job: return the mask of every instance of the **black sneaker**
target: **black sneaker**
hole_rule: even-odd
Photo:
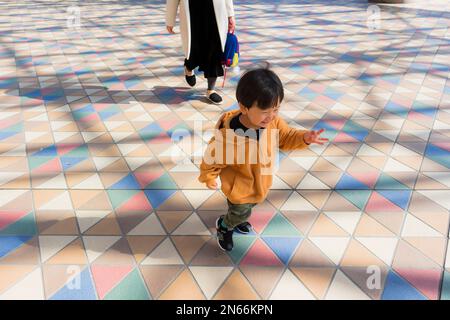
[[[216,223],[217,233],[217,241],[219,245],[220,248],[225,251],[231,251],[233,248],[233,241],[232,237],[233,233],[233,230],[229,230],[222,227],[221,224],[222,221],[224,217],[225,216],[221,216],[217,219]]]
[[[185,66],[184,70],[185,68],[185,79],[189,86],[194,87],[196,84],[196,77],[192,70],[191,72],[193,73],[191,75],[187,75],[187,70]]]
[[[247,234],[252,230],[252,226],[249,222],[245,222],[241,224],[237,226],[236,226],[234,230],[238,231],[238,232],[243,234]]]
[[[185,75],[186,82],[187,82],[189,86],[194,87],[196,84],[196,76],[194,75],[190,75],[192,76]]]
[[[223,100],[222,100],[221,96],[214,91],[212,91],[212,92],[208,94],[208,92],[206,96],[208,100],[215,104],[221,104]]]

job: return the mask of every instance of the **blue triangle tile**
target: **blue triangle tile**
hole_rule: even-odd
[[[128,174],[128,175],[108,188],[109,189],[116,189],[133,190],[140,189],[140,186],[131,173]]]
[[[33,236],[0,236],[0,258],[5,256],[12,251],[16,249],[25,243],[29,241],[32,237]]]
[[[411,190],[378,190],[378,194],[379,193],[384,197],[396,205],[404,210],[406,210],[408,205],[411,194]]]
[[[384,290],[381,299],[384,300],[427,300],[427,298],[423,295],[409,283],[394,272],[390,271],[388,275],[386,280]]]
[[[450,156],[450,152],[441,148],[438,147],[430,143],[431,144],[428,144],[426,149],[425,154],[427,157],[436,156]]]
[[[368,190],[370,188],[347,173],[344,173],[343,175],[337,184],[335,188],[335,189],[340,190],[360,190],[360,189],[364,190]]]
[[[96,300],[96,293],[93,283],[89,268],[85,268],[81,273],[52,296],[49,300]]]
[[[263,239],[284,264],[288,264],[288,263],[292,256],[298,245],[302,241],[302,237],[263,237]]]
[[[174,194],[178,191],[176,190],[144,190],[145,193],[153,208],[157,208],[158,207]]]
[[[0,140],[3,140],[8,138],[17,134],[17,132],[0,132]]]
[[[52,145],[36,152],[31,155],[33,157],[39,156],[43,156],[47,157],[47,156],[51,157],[56,156],[58,155],[57,150],[55,145]]]

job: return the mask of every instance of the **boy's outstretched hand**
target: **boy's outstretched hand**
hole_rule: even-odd
[[[321,145],[322,145],[330,140],[329,139],[320,137],[320,136],[325,130],[323,129],[321,129],[317,131],[312,130],[305,133],[303,138],[306,143],[309,144],[315,143]]]
[[[206,185],[209,189],[216,190],[218,187],[216,180],[209,180],[211,181],[207,181],[206,184]]]

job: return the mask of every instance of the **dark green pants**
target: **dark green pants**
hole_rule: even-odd
[[[252,209],[257,204],[233,204],[228,200],[227,199],[228,205],[228,211],[226,215],[225,214],[224,222],[229,229],[232,229],[238,225],[249,220],[250,215],[251,217]]]

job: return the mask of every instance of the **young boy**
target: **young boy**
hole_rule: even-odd
[[[229,208],[227,214],[219,217],[216,222],[218,244],[223,250],[231,251],[233,247],[233,230],[243,233],[249,233],[252,227],[248,221],[253,207],[265,199],[272,183],[273,166],[275,161],[274,146],[282,150],[292,150],[305,148],[312,143],[323,144],[329,140],[319,136],[325,130],[313,131],[299,130],[289,127],[286,122],[277,115],[284,96],[283,86],[278,76],[272,71],[267,68],[259,68],[245,73],[239,81],[236,92],[236,97],[239,104],[239,110],[227,112],[219,120],[216,126],[216,133],[209,143],[201,164],[199,180],[211,189],[218,189],[216,180],[219,176],[222,184],[221,189],[226,196]],[[257,151],[251,147],[257,145]]]

